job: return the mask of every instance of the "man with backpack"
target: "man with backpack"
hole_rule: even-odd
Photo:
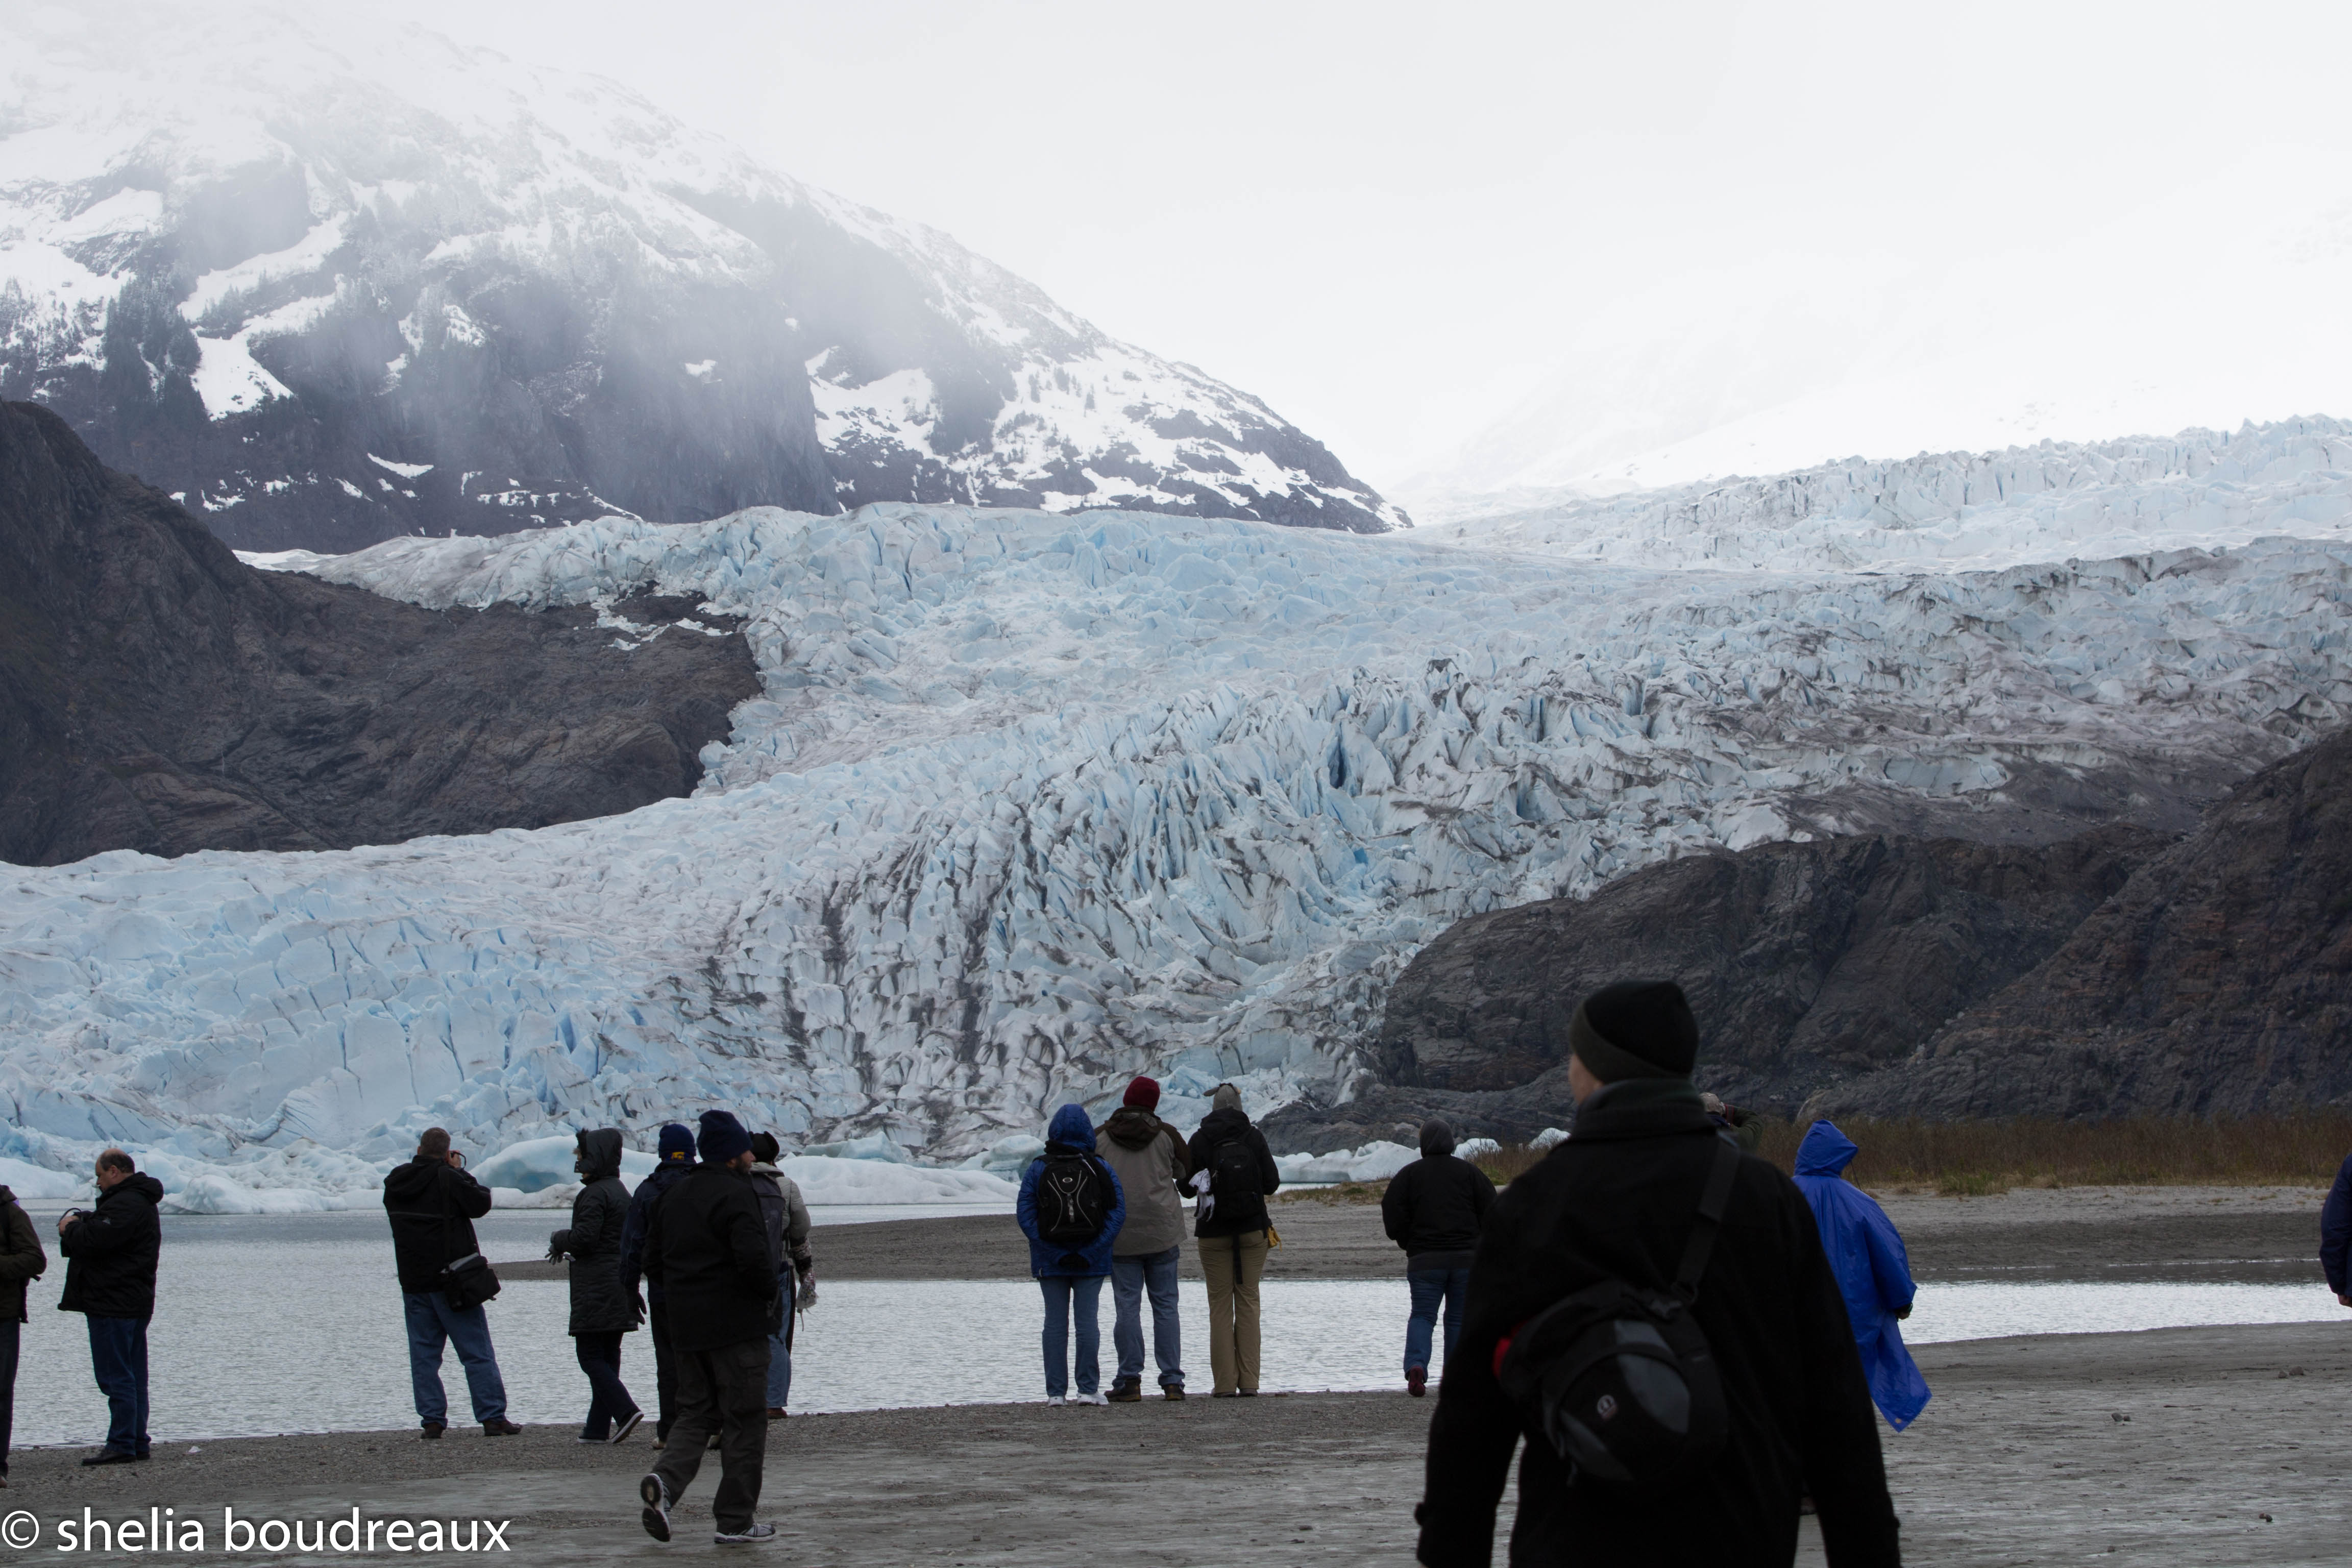
[[[1788,1565],[1795,1556],[1801,1497],[1811,1489],[1831,1568],[1895,1568],[1900,1550],[1868,1388],[1811,1207],[1786,1175],[1738,1148],[1711,1120],[1691,1081],[1698,1033],[1681,989],[1664,982],[1611,984],[1584,1000],[1570,1022],[1569,1087],[1579,1106],[1572,1136],[1502,1193],[1487,1217],[1473,1266],[1460,1358],[1449,1365],[1431,1428],[1417,1556],[1428,1568],[1485,1568],[1514,1448],[1529,1433],[1509,1558],[1516,1568],[1585,1563]]]
[[[814,1260],[809,1240],[813,1222],[799,1186],[776,1163],[781,1155],[780,1141],[769,1131],[751,1134],[753,1163],[750,1173],[761,1199],[771,1249],[778,1259],[778,1285],[783,1309],[782,1323],[770,1334],[771,1356],[766,1389],[768,1419],[786,1419],[793,1371],[791,1354],[797,1308],[814,1301]]]
[[[1243,1112],[1238,1089],[1227,1082],[1212,1091],[1212,1110],[1188,1143],[1187,1158],[1193,1173],[1190,1184],[1202,1199],[1196,1205],[1195,1241],[1207,1288],[1213,1397],[1256,1396],[1260,1379],[1260,1283],[1268,1256],[1270,1222],[1265,1200],[1280,1187],[1280,1174],[1264,1136]]]
[[[1099,1152],[1117,1176],[1127,1203],[1127,1216],[1113,1247],[1114,1341],[1118,1368],[1108,1398],[1112,1402],[1139,1402],[1144,1348],[1141,1318],[1142,1299],[1148,1292],[1153,1317],[1153,1347],[1163,1399],[1185,1398],[1185,1375],[1181,1367],[1178,1273],[1184,1220],[1183,1184],[1191,1173],[1183,1138],[1155,1114],[1160,1089],[1153,1079],[1139,1076],[1126,1089],[1121,1108],[1105,1123]]]
[[[522,1429],[506,1418],[506,1394],[481,1300],[468,1299],[469,1286],[452,1276],[450,1264],[481,1260],[471,1220],[489,1212],[492,1194],[467,1172],[446,1129],[430,1128],[422,1134],[415,1158],[389,1173],[383,1184],[407,1330],[414,1394],[424,1439],[440,1439],[447,1424],[446,1396],[440,1375],[445,1347],[454,1344],[466,1374],[475,1416],[487,1436],[514,1436]]]
[[[1118,1178],[1097,1153],[1093,1125],[1082,1106],[1066,1103],[1050,1119],[1045,1150],[1025,1169],[1016,1202],[1016,1218],[1030,1245],[1032,1270],[1044,1296],[1045,1320],[1041,1339],[1048,1405],[1108,1404],[1099,1388],[1098,1297],[1127,1210]],[[1068,1343],[1074,1306],[1076,1319],[1076,1399],[1069,1399]]]
[[[1432,1343],[1442,1302],[1446,1364],[1451,1366],[1458,1342],[1473,1253],[1482,1224],[1496,1197],[1493,1183],[1479,1167],[1454,1156],[1455,1141],[1448,1123],[1435,1119],[1423,1124],[1418,1138],[1423,1157],[1396,1173],[1383,1194],[1381,1206],[1385,1233],[1404,1250],[1411,1302],[1403,1362],[1408,1392],[1416,1398],[1425,1394]]]

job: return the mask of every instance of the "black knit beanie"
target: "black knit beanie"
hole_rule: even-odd
[[[1698,1041],[1697,1026],[1683,991],[1675,982],[1621,982],[1594,992],[1580,1006],[1570,1023],[1570,1047],[1588,1070],[1606,1084],[1632,1078],[1687,1079],[1695,1065]]]

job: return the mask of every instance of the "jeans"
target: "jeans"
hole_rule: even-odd
[[[476,1421],[487,1425],[505,1418],[506,1394],[492,1347],[486,1312],[478,1303],[460,1312],[451,1308],[444,1292],[436,1291],[403,1293],[415,1407],[423,1426],[447,1426],[447,1405],[440,1374],[445,1343],[454,1346],[465,1371]]]
[[[1039,1279],[1045,1310],[1041,1340],[1047,1395],[1058,1398],[1068,1394],[1070,1375],[1067,1355],[1073,1301],[1076,1308],[1076,1388],[1082,1396],[1097,1393],[1099,1338],[1098,1304],[1104,1276],[1078,1277],[1055,1276]]]
[[[0,1322],[0,1479],[6,1477],[8,1453],[12,1434],[14,1393],[19,1357],[22,1323],[13,1320]]]
[[[713,1499],[713,1514],[719,1531],[738,1533],[751,1527],[761,1488],[768,1423],[764,1403],[770,1342],[762,1337],[711,1350],[677,1352],[679,1404],[670,1440],[654,1468],[673,1502],[681,1497],[698,1472],[712,1432],[720,1433],[722,1479]]]
[[[1181,1367],[1178,1285],[1179,1246],[1171,1246],[1160,1253],[1114,1258],[1112,1279],[1115,1310],[1114,1342],[1118,1358],[1117,1379],[1140,1381],[1144,1352],[1141,1316],[1141,1300],[1148,1291],[1152,1310],[1154,1351],[1160,1385],[1183,1387],[1185,1377]]]
[[[87,1322],[95,1380],[109,1404],[110,1427],[105,1445],[108,1451],[145,1456],[149,1453],[147,1319],[89,1316]]]
[[[618,1331],[574,1335],[576,1359],[592,1384],[591,1404],[581,1436],[591,1440],[608,1440],[613,1425],[634,1414],[638,1407],[619,1376],[624,1333]]]
[[[1411,1297],[1411,1310],[1407,1326],[1404,1364],[1408,1372],[1416,1367],[1429,1370],[1433,1330],[1436,1326],[1441,1301],[1444,1310],[1444,1341],[1446,1363],[1450,1365],[1459,1336],[1469,1274],[1466,1268],[1410,1271],[1407,1276]]]
[[[796,1313],[793,1308],[798,1283],[795,1271],[788,1268],[779,1275],[779,1286],[784,1303],[783,1325],[769,1338],[770,1360],[766,1384],[766,1405],[768,1409],[782,1409],[787,1407],[792,1379],[791,1346]]]
[[[1230,1394],[1259,1388],[1261,1335],[1259,1287],[1270,1251],[1265,1232],[1258,1229],[1237,1237],[1202,1237],[1196,1240],[1208,1300],[1210,1344],[1213,1394]]]

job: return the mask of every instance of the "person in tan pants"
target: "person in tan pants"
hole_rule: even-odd
[[[1196,1243],[1207,1289],[1213,1397],[1255,1396],[1260,1382],[1260,1284],[1268,1255],[1266,1197],[1279,1189],[1280,1176],[1263,1133],[1249,1122],[1235,1087],[1224,1083],[1213,1091],[1212,1111],[1190,1141],[1187,1152],[1193,1190],[1200,1194],[1195,1225]]]

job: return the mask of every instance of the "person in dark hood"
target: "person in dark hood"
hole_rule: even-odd
[[[1239,1090],[1228,1082],[1212,1091],[1212,1110],[1188,1142],[1189,1184],[1201,1196],[1195,1209],[1195,1241],[1207,1289],[1213,1397],[1255,1396],[1260,1382],[1260,1285],[1268,1257],[1270,1220],[1265,1200],[1280,1188],[1280,1174],[1265,1138],[1243,1112]]]
[[[765,1399],[771,1334],[782,1308],[760,1197],[749,1173],[754,1162],[750,1135],[733,1115],[715,1110],[701,1114],[697,1142],[702,1162],[660,1196],[648,1221],[643,1260],[646,1279],[665,1290],[678,1376],[678,1414],[659,1462],[639,1483],[642,1524],[656,1540],[670,1540],[670,1510],[698,1473],[709,1436],[719,1435],[722,1477],[713,1499],[714,1544],[752,1544],[775,1540],[775,1525],[754,1519],[761,1489],[768,1424]]]
[[[1622,1490],[1586,1469],[1573,1469],[1548,1438],[1530,1438],[1519,1472],[1509,1560],[1515,1568],[1561,1568],[1573,1563],[1639,1563],[1662,1568],[1785,1568],[1796,1556],[1801,1496],[1811,1487],[1828,1562],[1836,1568],[1896,1568],[1901,1555],[1874,1416],[1842,1300],[1811,1210],[1792,1182],[1763,1159],[1739,1155],[1689,1314],[1718,1376],[1728,1426],[1723,1446],[1691,1472],[1654,1491]],[[1504,1190],[1488,1214],[1474,1259],[1459,1356],[1449,1364],[1431,1426],[1417,1557],[1429,1568],[1486,1568],[1491,1558],[1496,1511],[1528,1416],[1506,1394],[1496,1368],[1510,1339],[1537,1314],[1571,1294],[1616,1281],[1650,1294],[1669,1293],[1725,1140],[1690,1081],[1699,1037],[1682,990],[1665,981],[1612,984],[1586,998],[1569,1021],[1568,1086],[1579,1107],[1571,1136]]]
[[[665,1447],[677,1408],[677,1370],[668,1337],[665,1296],[660,1285],[645,1278],[645,1239],[653,1207],[664,1194],[695,1169],[694,1132],[680,1123],[665,1124],[658,1136],[656,1167],[634,1190],[625,1219],[621,1240],[620,1283],[635,1308],[642,1301],[655,1357],[657,1389],[656,1449]]]
[[[617,1443],[625,1439],[642,1421],[643,1413],[619,1376],[623,1341],[644,1315],[631,1293],[621,1283],[621,1242],[630,1197],[620,1178],[623,1135],[617,1128],[579,1131],[574,1166],[584,1184],[573,1203],[571,1226],[550,1236],[549,1258],[569,1258],[570,1333],[575,1340],[575,1356],[592,1385],[592,1398],[579,1442]]]
[[[13,1422],[13,1402],[23,1325],[28,1321],[27,1291],[29,1281],[44,1275],[48,1262],[35,1226],[9,1187],[0,1184],[0,1488],[6,1487],[7,1465]]]
[[[130,1154],[111,1147],[96,1157],[95,1180],[100,1194],[92,1211],[69,1210],[57,1221],[60,1252],[68,1262],[58,1310],[85,1313],[95,1380],[109,1402],[110,1427],[104,1448],[80,1461],[87,1466],[131,1462],[150,1458],[147,1333],[154,1309],[161,1238],[158,1208],[164,1188],[152,1177],[138,1172]]]
[[[1178,1274],[1184,1222],[1183,1184],[1191,1173],[1183,1138],[1155,1114],[1160,1090],[1156,1079],[1139,1076],[1125,1089],[1122,1105],[1106,1122],[1097,1151],[1115,1173],[1126,1200],[1126,1216],[1113,1246],[1114,1343],[1118,1364],[1108,1399],[1112,1402],[1139,1402],[1144,1348],[1141,1318],[1142,1297],[1150,1295],[1158,1383],[1166,1400],[1185,1398],[1185,1375],[1181,1365]]]
[[[1418,1140],[1423,1157],[1397,1173],[1383,1194],[1381,1207],[1385,1233],[1405,1251],[1410,1302],[1403,1369],[1409,1393],[1418,1398],[1425,1393],[1433,1333],[1443,1304],[1446,1364],[1451,1366],[1457,1343],[1473,1254],[1481,1226],[1496,1196],[1493,1183],[1480,1168],[1454,1155],[1456,1142],[1449,1124],[1435,1119],[1422,1124]]]
[[[489,1212],[492,1194],[468,1173],[446,1129],[429,1128],[421,1135],[415,1155],[384,1177],[383,1200],[391,1226],[409,1343],[413,1391],[424,1439],[440,1439],[447,1424],[446,1396],[440,1376],[445,1347],[454,1345],[466,1374],[475,1416],[488,1436],[512,1436],[522,1429],[506,1418],[506,1395],[482,1303],[456,1307],[446,1292],[447,1265],[480,1255],[471,1221]]]
[[[1832,1122],[1815,1121],[1800,1145],[1793,1181],[1811,1206],[1832,1270],[1836,1275],[1873,1399],[1894,1429],[1901,1431],[1917,1417],[1930,1398],[1928,1387],[1900,1336],[1897,1321],[1909,1317],[1916,1291],[1900,1235],[1878,1204],[1843,1175],[1859,1150]]]
[[[1099,1388],[1099,1297],[1102,1281],[1110,1274],[1113,1247],[1125,1220],[1126,1200],[1117,1175],[1097,1153],[1094,1128],[1082,1106],[1065,1103],[1048,1122],[1046,1149],[1025,1168],[1016,1200],[1016,1220],[1029,1242],[1033,1275],[1039,1282],[1045,1310],[1041,1339],[1047,1405],[1108,1403]],[[1069,1341],[1074,1307],[1076,1322],[1076,1397],[1068,1398],[1071,1373]]]
[[[760,1194],[771,1251],[779,1258],[778,1285],[785,1307],[782,1323],[771,1334],[771,1356],[767,1387],[767,1417],[772,1420],[786,1419],[792,1376],[792,1347],[798,1310],[814,1305],[816,1298],[813,1253],[808,1242],[813,1222],[797,1184],[778,1166],[782,1144],[772,1133],[761,1131],[751,1134],[753,1160],[750,1173]]]

